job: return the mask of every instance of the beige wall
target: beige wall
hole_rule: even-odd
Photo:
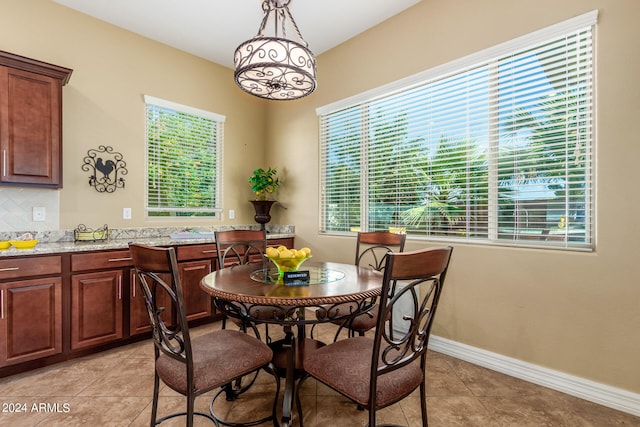
[[[635,223],[640,204],[636,172],[640,149],[637,136],[640,64],[640,2],[633,0],[598,1],[592,0],[455,0],[424,0],[416,6],[318,57],[318,91],[306,99],[294,103],[269,106],[269,142],[268,161],[274,164],[285,157],[289,183],[280,198],[288,207],[285,218],[296,224],[297,241],[314,249],[318,258],[352,262],[354,239],[318,235],[318,125],[315,111],[318,107],[421,71],[595,9],[599,9],[597,32],[596,190],[597,250],[592,253],[548,251],[456,244],[450,274],[434,329],[436,335],[563,372],[635,392],[640,392],[640,302],[640,227]],[[423,247],[434,243],[409,239],[408,248]]]
[[[107,224],[112,228],[150,226],[211,224],[210,220],[192,220],[188,222],[144,221],[145,107],[143,98],[145,94],[225,115],[224,208],[236,210],[236,219],[223,221],[215,224],[247,224],[253,222],[253,208],[248,202],[252,195],[247,180],[253,169],[263,165],[265,141],[265,102],[245,95],[235,87],[231,70],[139,36],[74,11],[49,0],[3,0],[0,12],[0,49],[74,69],[70,82],[63,89],[63,188],[60,192],[60,227],[72,229],[81,223],[93,228]],[[106,145],[123,154],[128,170],[124,187],[111,194],[99,193],[88,185],[88,173],[80,169],[88,149],[95,149],[100,145]],[[122,207],[132,207],[133,220],[122,220]],[[6,193],[12,189],[2,188]]]
[[[597,183],[597,251],[590,253],[531,250],[456,244],[451,271],[434,331],[439,336],[623,389],[640,393],[640,272],[635,266],[640,258],[640,228],[634,223],[640,204],[634,171],[640,150],[635,134],[638,111],[640,64],[640,3],[633,0],[538,0],[427,0],[319,57],[319,88],[314,95],[289,103],[264,103],[244,95],[232,83],[232,71],[91,19],[47,0],[3,0],[0,16],[0,49],[73,68],[70,84],[64,88],[64,188],[61,192],[60,227],[73,229],[76,225],[153,226],[143,218],[144,178],[144,93],[227,115],[225,155],[225,208],[237,209],[238,219],[222,223],[247,224],[252,217],[246,178],[254,167],[269,165],[282,169],[286,183],[278,197],[284,207],[274,211],[274,222],[296,224],[298,245],[312,246],[317,259],[351,262],[355,239],[318,235],[318,145],[316,108],[597,8],[601,10],[597,32]],[[86,174],[79,168],[87,150],[104,143],[123,153],[129,168],[126,188],[108,196],[89,188]],[[133,207],[134,219],[126,223],[120,219],[123,207]],[[423,247],[434,243],[410,239],[409,248]]]

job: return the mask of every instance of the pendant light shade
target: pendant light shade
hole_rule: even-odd
[[[244,42],[236,49],[234,57],[235,71],[234,76],[236,84],[244,91],[252,95],[273,100],[291,100],[301,98],[313,92],[316,88],[316,60],[307,43],[302,37],[288,7],[291,0],[265,0],[262,5],[264,16],[257,35],[253,38]],[[269,36],[264,33],[269,21],[273,21],[274,35]],[[299,40],[293,40],[287,37],[287,28],[292,29]]]

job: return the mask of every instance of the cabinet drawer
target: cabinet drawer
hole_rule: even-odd
[[[200,259],[215,258],[217,253],[215,244],[204,244],[200,245],[191,245],[179,246],[177,249],[177,260],[179,261]]]
[[[289,248],[293,248],[294,246],[294,238],[292,237],[290,238],[284,238],[268,239],[267,242],[267,246],[273,247],[277,247],[281,245],[286,247]]]
[[[61,256],[57,256],[35,257],[33,256],[21,258],[10,258],[0,260],[0,280],[43,275],[61,275]]]
[[[132,259],[129,250],[118,250],[116,251],[110,251],[76,254],[71,255],[71,270],[75,272],[80,271],[100,269],[106,269],[126,267],[132,265]]]

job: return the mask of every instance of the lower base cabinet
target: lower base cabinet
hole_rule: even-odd
[[[1,299],[0,340],[0,366],[8,366],[62,353],[62,282],[60,277],[55,277],[4,283],[0,284]]]
[[[179,262],[178,269],[182,285],[183,300],[188,321],[206,318],[210,318],[213,314],[211,297],[202,291],[199,285],[202,278],[211,271],[212,260],[198,260],[197,261]],[[130,274],[129,335],[133,336],[150,331],[149,316],[138,280],[140,280],[132,268]],[[163,319],[167,325],[174,325],[172,301],[165,293],[164,315]],[[164,279],[170,281],[168,277]]]
[[[140,339],[150,331],[148,314],[128,249],[116,249],[57,254],[45,256],[24,256],[0,258],[0,378],[37,367],[66,360],[70,358]],[[188,320],[197,324],[223,317],[213,309],[211,297],[200,289],[200,280],[216,267],[216,244],[177,245],[178,266],[183,288],[183,297]],[[293,238],[269,239],[269,245],[293,247]],[[166,322],[171,325],[175,323],[171,301],[166,302]]]
[[[123,317],[122,288],[123,270],[112,270],[100,272],[73,275],[71,286],[72,293],[71,308],[71,349],[75,350],[111,342],[123,338]]]
[[[137,275],[133,267],[130,272],[129,317],[129,335],[134,336],[151,331],[150,322],[150,318],[147,309],[144,295],[138,282],[140,280]],[[172,301],[166,293],[162,293],[158,299],[161,306],[165,308],[162,316],[161,316],[166,325],[170,326],[174,325],[172,309]],[[164,280],[170,280],[167,276]],[[164,299],[164,304],[161,303]]]
[[[212,271],[212,260],[199,260],[197,261],[182,262],[178,263],[178,267],[180,278],[187,321],[209,317],[212,315],[212,298],[200,288],[200,283],[203,277]]]

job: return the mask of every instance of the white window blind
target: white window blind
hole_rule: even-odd
[[[331,233],[361,230],[402,230],[414,236],[512,245],[580,249],[593,249],[593,29],[598,13],[593,12],[477,54],[357,97],[320,108],[321,170],[321,232]]]
[[[173,216],[216,216],[221,210],[221,170],[224,116],[152,97],[145,96],[147,131],[147,164],[146,203],[147,215],[168,217]]]

